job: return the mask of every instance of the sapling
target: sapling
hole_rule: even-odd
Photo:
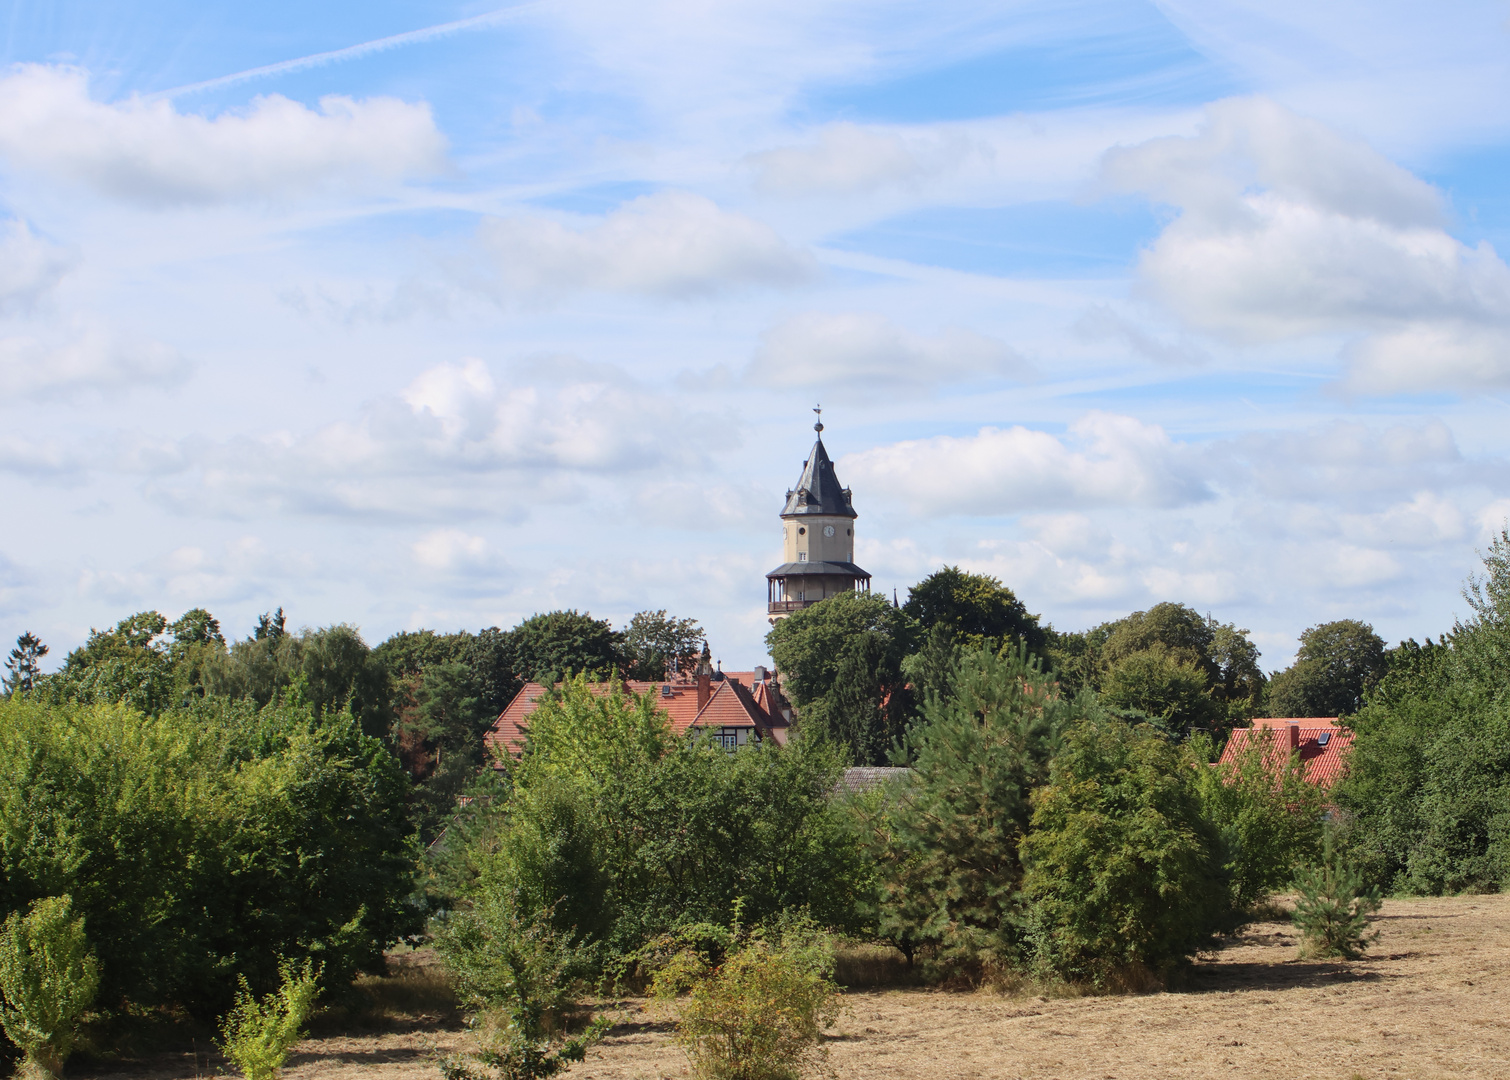
[[[1307,956],[1355,959],[1378,938],[1378,931],[1369,935],[1370,917],[1382,907],[1378,887],[1366,888],[1361,874],[1335,850],[1329,834],[1325,842],[1323,858],[1319,866],[1303,870],[1296,876],[1295,885],[1299,894],[1293,920],[1302,935],[1302,953]]]
[[[305,1035],[304,1026],[318,997],[320,971],[307,959],[301,967],[296,967],[290,959],[279,963],[280,986],[259,1000],[253,994],[244,976],[238,976],[239,989],[233,1007],[221,1022],[220,1049],[246,1080],[273,1080],[278,1077],[291,1049]]]
[[[0,1009],[0,1027],[25,1056],[24,1072],[45,1077],[58,1077],[75,1044],[80,1020],[92,1004],[99,985],[99,965],[85,935],[83,918],[69,918],[70,897],[66,895],[37,900],[25,916],[13,911],[0,934],[0,990],[5,1000]]]

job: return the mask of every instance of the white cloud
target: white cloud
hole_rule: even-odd
[[[981,429],[976,435],[905,441],[844,457],[840,467],[858,490],[863,485],[906,503],[914,512],[985,515],[1010,515],[1033,510],[1101,505],[1176,506],[1202,501],[1210,494],[1195,474],[1189,454],[1171,441],[1162,428],[1127,417],[1092,411],[1070,426],[1067,439],[1022,427]]]
[[[282,432],[216,444],[201,439],[185,440],[181,473],[160,476],[147,486],[150,495],[177,508],[234,516],[271,512],[419,520],[525,516],[534,505],[580,500],[587,479],[620,477],[656,467],[699,463],[705,447],[733,437],[728,419],[690,412],[639,386],[614,368],[555,357],[513,370],[502,385],[480,360],[439,364],[421,373],[400,394],[371,402],[357,420],[336,422],[304,435]],[[143,459],[153,472],[172,462],[173,457],[157,447]]]
[[[1442,198],[1436,190],[1367,146],[1263,99],[1236,99],[1211,105],[1202,132],[1191,138],[1163,138],[1107,153],[1103,177],[1116,188],[1140,191],[1179,208],[1181,213],[1143,254],[1138,268],[1143,289],[1194,327],[1242,344],[1321,334],[1363,335],[1348,351],[1350,389],[1387,393],[1410,389],[1499,385],[1510,380],[1510,269],[1486,241],[1469,248],[1445,231]]]
[[[914,130],[862,127],[846,121],[827,125],[817,132],[815,141],[806,145],[780,147],[750,155],[747,160],[756,173],[756,187],[767,193],[786,196],[843,195],[894,185],[913,187],[921,180],[953,168],[972,153],[986,152],[959,132],[942,128]]]
[[[14,220],[0,225],[0,312],[31,309],[75,264],[75,254],[36,237],[24,221]]]
[[[1082,337],[1091,341],[1115,341],[1121,343],[1136,353],[1159,364],[1172,367],[1187,367],[1204,363],[1208,358],[1202,350],[1190,342],[1183,340],[1173,344],[1162,341],[1140,328],[1105,304],[1096,304],[1074,324],[1074,330]]]
[[[930,384],[979,378],[1023,378],[1033,373],[1030,365],[1008,345],[968,330],[951,327],[935,337],[920,337],[900,328],[878,313],[808,313],[794,315],[766,332],[745,378],[772,387],[795,388],[838,384],[865,385]]]
[[[1450,429],[1438,419],[1415,425],[1396,424],[1381,429],[1356,422],[1339,422],[1297,431],[1255,432],[1211,446],[1205,455],[1230,491],[1251,490],[1267,498],[1290,500],[1316,500],[1341,508],[1426,488],[1461,485],[1490,480],[1500,465],[1465,460]]]
[[[247,109],[210,118],[177,112],[170,103],[133,97],[111,105],[90,99],[87,73],[71,68],[26,63],[0,78],[0,153],[16,166],[84,184],[108,195],[151,206],[298,195],[333,184],[361,187],[444,169],[446,141],[434,125],[429,106],[382,97],[359,100],[337,95],[323,97],[315,110],[276,94],[255,98]]]
[[[440,574],[466,577],[495,576],[503,569],[503,564],[483,537],[455,528],[444,528],[431,531],[412,544],[410,550],[414,562],[425,570]]]
[[[92,329],[61,345],[51,345],[30,337],[0,338],[0,401],[23,399],[41,400],[74,399],[90,394],[107,394],[145,387],[173,387],[186,381],[193,366],[175,350],[159,342],[121,341],[99,329]]]
[[[56,443],[40,443],[8,433],[0,433],[0,470],[26,477],[43,477],[52,482],[78,474],[85,465],[77,453]]]
[[[772,228],[747,216],[723,210],[703,196],[673,191],[635,198],[601,219],[570,223],[536,215],[485,219],[480,228],[480,241],[494,258],[493,283],[499,292],[550,296],[582,290],[590,290],[676,298],[696,297],[743,286],[785,286],[799,283],[814,274],[816,264],[810,255],[788,245]]]

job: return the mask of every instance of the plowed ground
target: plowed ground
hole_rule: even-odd
[[[1510,896],[1387,901],[1377,923],[1382,936],[1365,960],[1346,963],[1297,961],[1297,939],[1288,923],[1260,923],[1220,953],[1199,962],[1185,990],[1134,996],[1059,998],[913,989],[854,990],[846,995],[847,1012],[827,1041],[829,1067],[839,1078],[1063,1078],[1067,1080],[1141,1080],[1220,1077],[1349,1080],[1381,1078],[1503,1080],[1510,1077]],[[466,1037],[453,1018],[393,1020],[386,1031],[326,1035],[301,1043],[285,1074],[290,1080],[438,1078],[431,1053],[460,1045]],[[671,1015],[651,1002],[628,1001],[612,1034],[567,1074],[573,1080],[640,1080],[687,1075],[685,1059],[671,1039]],[[218,1066],[201,1055],[195,1068],[184,1055],[164,1056],[92,1070],[70,1069],[71,1077],[188,1077],[213,1074]]]

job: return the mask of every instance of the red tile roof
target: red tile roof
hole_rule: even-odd
[[[1270,731],[1268,759],[1272,767],[1277,767],[1287,760],[1290,753],[1296,752],[1304,766],[1307,780],[1329,789],[1341,776],[1354,735],[1353,730],[1341,726],[1336,718],[1260,718],[1253,720],[1251,728],[1239,728],[1232,732],[1220,759],[1222,764],[1230,764],[1243,749],[1251,744],[1257,732]]]
[[[626,680],[619,683],[590,683],[593,694],[604,697],[616,687],[635,694],[653,694],[659,710],[668,716],[673,734],[681,735],[693,729],[718,728],[753,728],[760,738],[771,738],[784,745],[789,724],[781,710],[785,703],[778,690],[766,681],[754,683],[753,672],[733,672],[709,683],[707,703],[699,710],[697,681],[684,679],[668,682]],[[484,737],[486,746],[496,755],[505,753],[516,758],[524,749],[528,718],[538,706],[538,699],[548,688],[531,681],[522,688]]]

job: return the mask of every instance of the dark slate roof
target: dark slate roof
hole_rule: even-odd
[[[836,576],[853,577],[869,579],[872,575],[852,562],[822,561],[820,562],[793,562],[782,564],[766,575],[768,579],[801,576]]]
[[[857,514],[851,505],[850,492],[840,484],[820,436],[804,464],[804,469],[797,486],[789,492],[782,516],[803,515],[829,515],[856,518]]]

